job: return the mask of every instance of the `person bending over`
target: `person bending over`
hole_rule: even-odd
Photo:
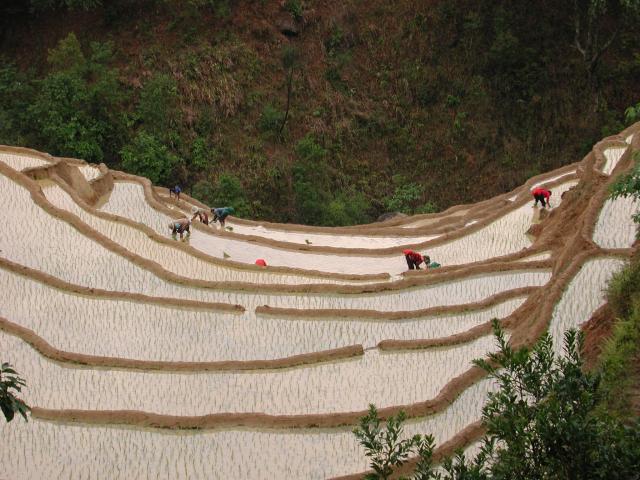
[[[222,227],[225,228],[225,220],[228,215],[234,213],[234,209],[231,207],[223,207],[221,208],[212,208],[211,211],[213,215],[212,223],[213,222],[219,221]]]
[[[206,225],[210,224],[209,223],[209,217],[208,212],[206,209],[193,206],[191,209],[192,216],[191,220],[192,222],[197,218],[198,218],[200,222]]]
[[[429,256],[423,256],[419,253],[409,249],[407,249],[402,252],[405,256],[409,270],[415,269],[419,270],[422,263],[425,263],[426,267],[430,262]]]
[[[191,221],[185,217],[181,219],[174,220],[168,224],[169,228],[172,232],[172,236],[175,238],[178,233],[182,241],[184,232],[187,232],[187,235],[190,236],[190,227]]]
[[[537,206],[538,201],[540,201],[543,208],[545,208],[548,204],[550,207],[549,199],[552,193],[551,191],[543,188],[536,188],[531,192],[535,200],[534,203],[534,207]]]

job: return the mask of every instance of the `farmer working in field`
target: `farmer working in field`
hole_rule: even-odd
[[[200,220],[200,222],[206,225],[210,224],[209,223],[209,219],[208,212],[206,209],[193,206],[191,209],[192,216],[191,221],[195,221],[196,217]]]
[[[169,194],[171,199],[172,195],[175,195],[177,200],[179,201],[180,199],[180,194],[182,190],[181,189],[179,185],[175,185],[174,187],[169,189]]]
[[[534,197],[535,201],[534,203],[534,207],[537,206],[538,201],[540,201],[543,208],[544,208],[548,205],[550,206],[549,198],[552,193],[551,191],[543,188],[538,187],[531,192]]]
[[[213,215],[212,223],[213,222],[219,221],[222,227],[225,228],[225,220],[228,215],[234,213],[234,209],[231,207],[223,207],[221,208],[212,208],[211,211]]]
[[[172,236],[175,238],[176,234],[179,234],[182,241],[183,237],[183,234],[186,230],[188,237],[190,234],[190,227],[191,221],[185,217],[181,219],[174,220],[169,223],[169,228],[172,232]]]
[[[417,269],[418,270],[420,269],[419,265],[425,262],[425,267],[429,265],[431,259],[427,256],[423,256],[419,253],[409,249],[403,250],[405,257],[409,270]]]

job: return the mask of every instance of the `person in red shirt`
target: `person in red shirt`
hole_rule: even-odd
[[[531,192],[534,197],[535,201],[533,206],[536,207],[539,200],[541,203],[543,208],[549,205],[550,207],[549,198],[552,193],[551,191],[543,188],[536,188]]]
[[[428,256],[423,256],[419,253],[409,249],[403,250],[405,257],[409,270],[417,269],[418,270],[421,268],[418,266],[424,262],[426,267],[429,264],[430,260]]]

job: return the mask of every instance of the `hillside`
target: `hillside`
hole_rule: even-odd
[[[441,212],[352,227],[332,228],[268,223],[230,217],[226,228],[194,222],[183,241],[171,238],[167,226],[202,204],[187,195],[179,201],[147,179],[72,158],[61,158],[21,147],[0,146],[1,216],[4,228],[0,237],[0,347],[29,382],[23,396],[32,409],[29,422],[0,423],[0,437],[11,447],[0,450],[3,474],[12,479],[79,478],[361,478],[368,462],[351,431],[372,401],[384,417],[404,409],[410,418],[406,433],[434,433],[440,455],[458,447],[471,448],[483,432],[479,421],[486,396],[495,386],[484,371],[470,363],[496,349],[489,319],[499,318],[514,347],[530,346],[547,330],[560,352],[564,331],[602,315],[606,283],[637,252],[636,227],[631,218],[638,203],[626,198],[609,199],[609,188],[619,174],[630,170],[640,147],[639,123],[601,141],[581,160],[537,176],[513,190],[478,203],[456,206]],[[442,268],[408,271],[402,251],[410,247],[430,255]],[[550,209],[531,206],[531,188],[544,185],[552,190]],[[266,260],[267,268],[254,265],[257,255]]]
[[[27,146],[106,165],[149,177],[160,185],[182,184],[194,196],[210,204],[233,204],[242,217],[330,226],[365,223],[390,210],[411,213],[441,211],[453,205],[484,200],[515,188],[531,177],[569,163],[586,154],[595,140],[620,130],[624,109],[636,102],[639,43],[631,13],[610,8],[594,22],[602,43],[616,32],[615,40],[593,66],[584,60],[574,42],[575,11],[558,2],[372,1],[145,1],[116,0],[88,10],[6,8],[1,47],[0,104],[0,143]],[[290,109],[282,131],[290,80]]]

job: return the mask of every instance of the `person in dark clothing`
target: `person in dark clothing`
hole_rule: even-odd
[[[174,194],[178,202],[180,199],[180,194],[182,190],[181,189],[179,185],[177,185],[172,188],[169,189],[169,191],[170,199]]]
[[[224,207],[220,208],[212,208],[211,211],[213,215],[212,223],[219,221],[222,227],[225,228],[225,220],[228,215],[234,213],[234,209],[231,207]]]
[[[191,221],[186,218],[174,220],[169,223],[169,228],[172,232],[172,236],[180,235],[180,239],[183,239],[183,233],[186,232],[189,237],[190,235],[190,227]]]
[[[414,251],[409,249],[402,251],[405,256],[409,270],[417,269],[418,270],[420,269],[420,265],[424,262],[425,266],[429,264],[430,260],[428,256],[423,257],[420,253]]]
[[[534,207],[537,206],[538,201],[540,201],[543,208],[545,208],[548,204],[550,207],[549,199],[552,193],[551,191],[543,188],[536,188],[531,192],[535,199],[534,203]]]

